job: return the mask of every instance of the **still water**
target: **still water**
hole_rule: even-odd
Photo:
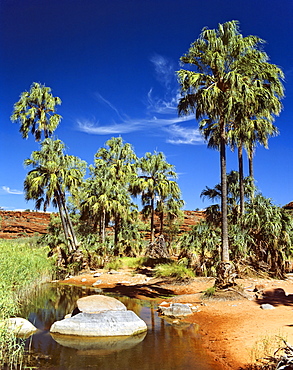
[[[48,332],[53,322],[61,319],[75,308],[76,299],[91,294],[101,294],[102,291],[71,286],[47,285],[40,291],[35,293],[27,306],[23,307],[22,316],[27,318],[40,330],[26,341],[26,347],[30,349],[32,363],[37,369],[68,370],[96,369],[103,370],[179,370],[183,369],[210,370],[217,369],[202,348],[197,325],[187,324],[173,325],[158,316],[156,312],[156,304],[145,301],[116,296],[115,297],[125,304],[129,310],[134,311],[140,318],[146,322],[148,329],[147,333],[134,337],[96,338],[80,339],[76,337],[58,336],[53,336]]]

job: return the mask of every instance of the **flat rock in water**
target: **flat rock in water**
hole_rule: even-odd
[[[91,295],[78,299],[77,302],[77,306],[79,310],[80,311],[86,313],[97,313],[107,311],[126,311],[127,309],[125,305],[123,303],[116,299],[108,296],[100,295]]]
[[[193,314],[193,312],[190,306],[186,304],[180,303],[173,303],[168,307],[161,306],[160,305],[159,310],[162,315],[173,317],[180,317],[189,315]]]
[[[31,335],[35,332],[37,331],[37,329],[32,323],[25,319],[20,317],[16,317],[14,318],[10,318],[7,320],[8,324],[8,328],[9,330],[14,332],[14,335],[27,337]]]
[[[144,321],[139,318],[133,311],[106,311],[108,312],[94,313],[85,313],[83,312],[71,317],[55,322],[51,327],[50,332],[68,335],[85,336],[89,337],[102,336],[120,336],[129,335],[127,336],[138,334],[146,331],[147,327]]]

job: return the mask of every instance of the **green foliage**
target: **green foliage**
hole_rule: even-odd
[[[283,209],[274,205],[270,199],[264,197],[259,193],[252,201],[247,204],[247,210],[243,220],[243,226],[247,231],[251,238],[248,245],[251,263],[256,269],[262,269],[279,278],[283,278],[285,274],[285,260],[292,256],[293,248],[292,249],[293,233],[293,218]]]
[[[203,297],[205,298],[209,298],[213,297],[216,291],[216,287],[214,286],[211,287],[206,289],[203,293]]]
[[[228,232],[230,251],[230,258],[234,263],[239,273],[244,273],[253,269],[258,272],[262,271],[271,276],[281,278],[285,277],[285,261],[292,258],[293,250],[293,217],[283,209],[273,204],[271,200],[264,197],[258,193],[251,201],[249,200],[246,204],[244,217],[233,217],[233,207],[229,208],[232,213],[228,215],[230,222]],[[187,266],[193,268],[197,274],[213,276],[215,273],[215,266],[220,260],[220,231],[217,217],[211,217],[209,212],[207,220],[195,225],[190,232],[184,234],[180,239],[181,251],[178,259]]]
[[[45,138],[47,138],[53,133],[60,123],[62,117],[55,112],[56,106],[61,104],[61,99],[52,95],[50,88],[38,83],[33,83],[29,92],[26,91],[21,94],[19,101],[14,104],[14,110],[11,119],[14,122],[20,122],[20,131],[22,134],[23,138],[27,139],[30,131],[34,135],[36,140],[40,141],[43,132]]]
[[[263,40],[253,35],[243,37],[240,31],[238,22],[234,20],[218,25],[217,29],[204,28],[199,37],[191,45],[187,53],[180,58],[182,63],[188,65],[188,69],[182,69],[177,72],[181,90],[181,97],[178,104],[179,115],[195,114],[196,120],[201,120],[200,129],[209,146],[220,151],[221,173],[221,216],[222,260],[229,261],[227,194],[226,161],[226,146],[242,148],[244,144],[251,155],[255,146],[256,141],[266,144],[267,138],[277,130],[271,125],[275,115],[279,114],[281,107],[280,100],[284,94],[281,80],[284,76],[282,70],[275,65],[268,62],[268,57],[261,47]],[[243,213],[244,198],[241,183],[241,213]]]
[[[161,264],[157,265],[154,270],[155,276],[158,277],[169,277],[181,280],[188,278],[192,278],[195,276],[193,271],[182,265],[181,265],[174,262],[173,263]]]
[[[215,267],[220,258],[221,232],[219,228],[213,226],[209,223],[205,221],[201,221],[201,222],[193,226],[191,230],[183,235],[179,240],[181,247],[181,251],[179,257],[179,262],[183,259],[189,268],[192,268],[197,275],[206,276],[215,276]]]
[[[41,248],[36,246],[32,239],[12,241],[0,240],[0,319],[1,321],[17,314],[20,309],[20,303],[28,297],[35,288],[36,284],[51,278],[54,270],[52,263],[47,257],[48,248]],[[19,342],[7,327],[2,325],[0,328],[0,367],[5,368],[5,364],[11,368],[16,368],[22,362],[23,348],[23,344]]]
[[[137,163],[139,174],[130,185],[131,193],[135,196],[141,195],[141,198],[143,207],[142,212],[145,218],[150,217],[151,221],[150,229],[151,231],[151,241],[154,241],[154,219],[155,211],[157,212],[160,218],[160,232],[163,233],[164,217],[166,213],[171,221],[180,215],[180,209],[184,203],[180,198],[181,194],[179,186],[172,178],[176,179],[177,175],[173,165],[169,164],[162,152],[152,154],[147,152],[144,157],[140,158]]]

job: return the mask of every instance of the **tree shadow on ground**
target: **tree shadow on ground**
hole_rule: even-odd
[[[287,296],[283,288],[276,288],[274,289],[267,290],[263,292],[262,292],[261,296],[255,300],[259,305],[266,304],[270,304],[275,307],[283,305],[284,306],[293,306],[293,294],[288,294]]]
[[[154,284],[150,284],[146,285],[142,284],[132,285],[131,286],[122,284],[123,283],[117,283],[114,287],[110,288],[103,288],[103,291],[109,293],[114,293],[127,296],[131,298],[136,298],[139,296],[143,296],[147,298],[155,298],[170,297],[174,295],[174,293],[172,290],[160,287],[158,285]]]

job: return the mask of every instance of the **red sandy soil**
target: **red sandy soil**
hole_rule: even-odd
[[[151,270],[145,270],[138,274],[134,274],[130,271],[125,270],[110,274],[100,269],[101,276],[94,278],[92,273],[84,274],[66,279],[61,283],[90,286],[99,279],[98,288],[102,288],[104,292],[115,292],[135,298],[156,300],[159,304],[163,301],[171,302],[192,303],[198,306],[198,311],[183,320],[199,324],[204,346],[217,363],[219,369],[226,369],[241,370],[248,369],[255,357],[263,354],[255,349],[262,344],[267,338],[272,346],[277,346],[275,336],[283,336],[287,342],[293,344],[293,278],[289,277],[285,280],[261,279],[250,278],[237,280],[237,284],[243,288],[240,293],[230,291],[220,297],[207,299],[203,297],[203,291],[213,286],[214,278],[196,278],[190,281],[182,283],[151,277]],[[276,309],[265,310],[260,307],[264,303],[271,303]],[[265,293],[264,295],[256,294],[255,288]]]

